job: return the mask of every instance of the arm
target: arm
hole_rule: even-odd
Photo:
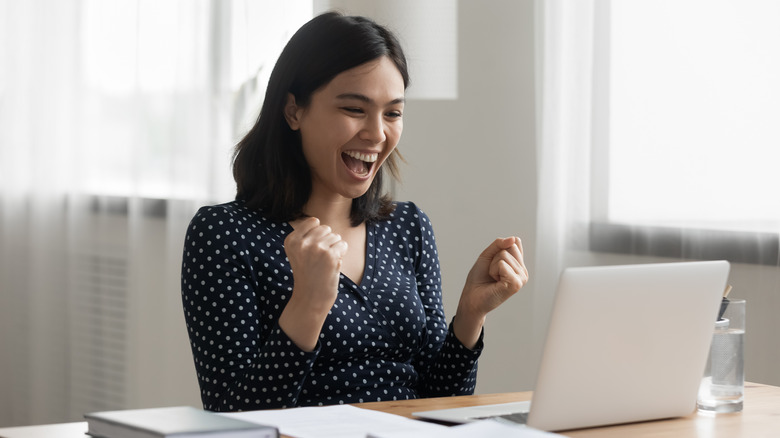
[[[528,272],[524,264],[522,244],[518,236],[509,238],[497,239],[481,253],[468,275],[459,303],[455,319],[453,321],[453,331],[457,337],[465,346],[472,348],[478,341],[487,314],[500,305],[523,287],[528,280]]]
[[[281,243],[269,237],[246,210],[232,211],[221,207],[203,208],[190,223],[185,242],[182,272],[182,295],[184,311],[204,407],[209,410],[230,411],[275,408],[297,405],[299,394],[319,350],[304,351],[284,332],[277,322],[292,290],[292,276],[286,263]],[[240,238],[250,227],[256,235]],[[237,223],[243,223],[239,231]]]
[[[292,295],[279,319],[279,325],[296,345],[305,351],[313,351],[316,345],[326,317],[333,305],[337,296],[339,277],[343,257],[347,250],[347,243],[327,226],[321,224],[317,218],[310,217],[293,223],[295,230],[285,239],[284,248],[292,268],[295,281]]]
[[[415,271],[418,293],[422,301],[426,316],[426,326],[425,343],[418,354],[416,368],[419,374],[420,385],[418,390],[421,397],[428,397],[472,394],[476,383],[477,361],[482,349],[481,338],[470,349],[463,345],[453,333],[452,326],[448,329],[442,302],[442,285],[437,251],[432,227],[427,216],[421,211],[417,210],[419,239],[418,256],[415,262]]]
[[[482,252],[467,277],[456,314],[447,331],[441,301],[441,283],[438,260],[432,228],[425,214],[419,211],[422,247],[420,253],[432,255],[434,262],[427,260],[418,263],[417,275],[419,292],[425,307],[428,320],[428,344],[424,350],[419,367],[423,384],[421,396],[438,396],[472,394],[476,381],[477,360],[482,350],[483,326],[487,313],[494,309],[519,290],[528,280],[528,274],[523,262],[521,241],[516,237],[498,239]]]

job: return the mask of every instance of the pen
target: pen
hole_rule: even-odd
[[[723,319],[723,315],[730,301],[727,297],[731,291],[733,286],[729,285],[728,284],[723,294],[723,296],[717,320],[719,321]]]

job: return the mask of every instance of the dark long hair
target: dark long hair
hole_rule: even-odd
[[[365,17],[345,16],[333,11],[313,18],[295,33],[282,52],[271,74],[260,114],[255,124],[234,149],[233,172],[237,185],[237,199],[243,200],[250,209],[262,209],[266,216],[276,220],[289,221],[303,216],[302,210],[311,193],[311,172],[303,154],[300,132],[291,130],[283,115],[288,93],[292,93],[298,106],[307,106],[314,92],[327,84],[340,73],[384,56],[392,60],[402,75],[405,88],[410,84],[405,56],[397,39],[390,31]],[[398,178],[397,151],[394,151],[379,170],[366,193],[352,202],[351,221],[353,225],[387,218],[394,209],[391,200],[383,191],[384,168],[388,169],[394,177]]]

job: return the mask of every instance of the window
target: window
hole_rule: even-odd
[[[614,222],[690,225],[732,229],[748,226],[777,231],[780,218],[780,202],[774,201],[778,187],[777,169],[780,162],[780,59],[780,2],[771,0],[714,1],[710,0],[612,1],[609,46],[609,188],[606,217]]]
[[[600,231],[622,229],[666,230],[666,239],[680,245],[679,230],[720,230],[724,252],[741,238],[738,231],[760,232],[764,239],[774,239],[774,259],[764,261],[775,265],[777,258],[776,234],[780,229],[780,203],[776,192],[780,185],[777,169],[780,158],[780,51],[780,2],[769,0],[622,0],[603,3],[609,7],[596,15],[608,21],[607,31],[596,34],[596,81],[609,86],[597,88],[595,119],[597,157],[607,164],[602,172],[595,172],[594,216]]]
[[[80,191],[96,195],[133,196],[156,199],[229,199],[235,193],[230,168],[232,147],[256,118],[270,73],[279,54],[289,38],[312,14],[312,2],[301,0],[273,2],[219,1],[89,0],[81,8],[81,89],[79,162],[83,164],[77,177]]]

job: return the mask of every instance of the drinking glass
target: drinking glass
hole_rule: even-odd
[[[746,302],[742,299],[723,300],[720,313],[714,324],[714,331],[708,359],[698,395],[697,404],[698,411],[720,413],[741,411],[743,406],[744,382],[744,352],[745,314]]]

